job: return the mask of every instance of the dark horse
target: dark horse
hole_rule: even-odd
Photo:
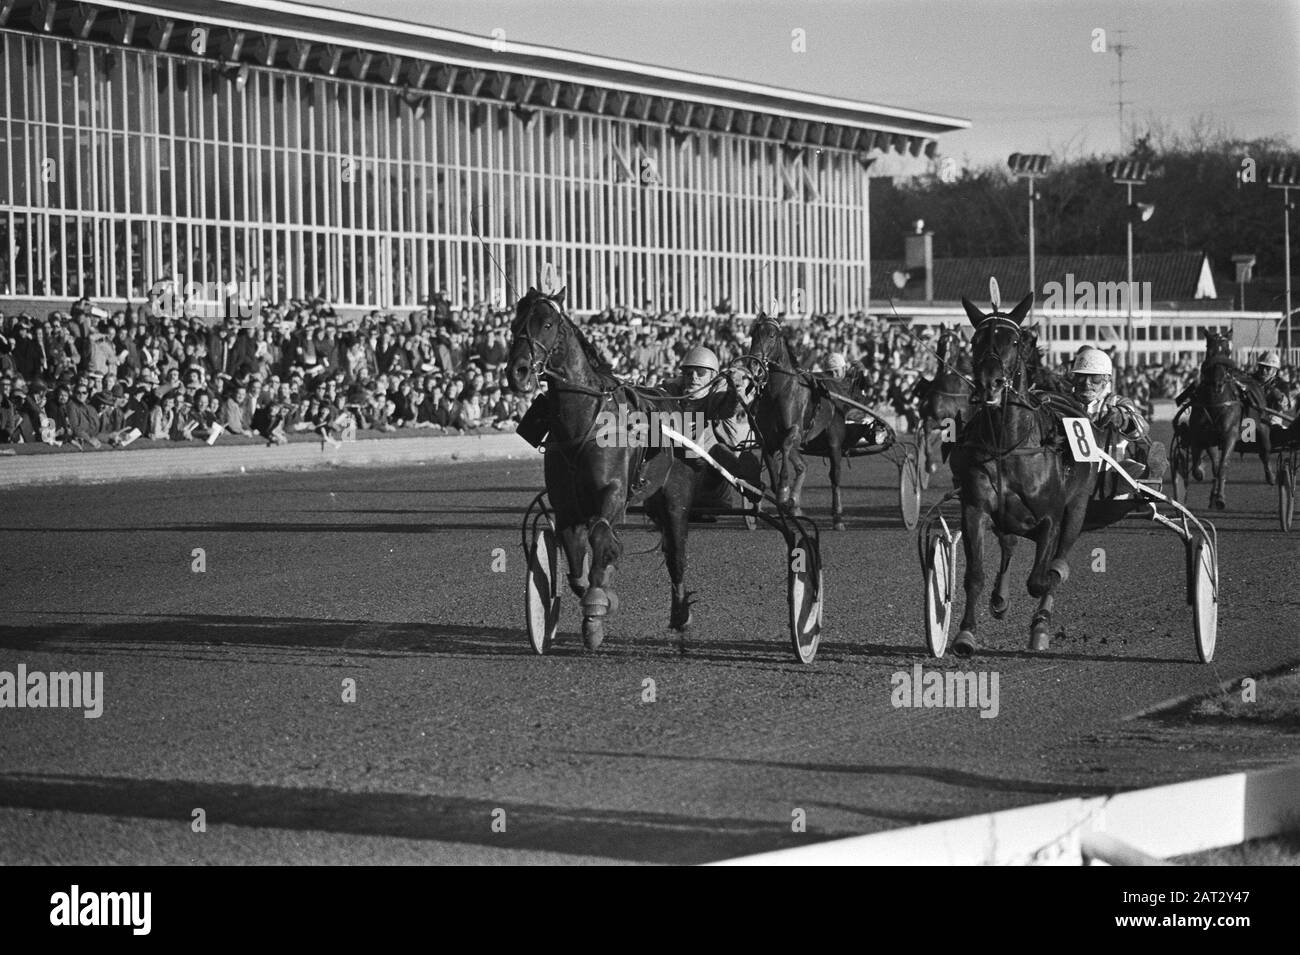
[[[946,329],[941,335],[936,351],[940,364],[935,377],[925,388],[918,402],[918,448],[922,451],[926,474],[933,474],[941,461],[947,458],[950,449],[970,414],[971,379],[972,370],[969,352],[961,335],[953,329]]]
[[[1062,450],[1057,419],[1037,392],[1029,389],[1037,366],[1036,337],[1020,327],[1033,302],[1032,291],[1009,314],[983,313],[964,297],[962,303],[975,330],[972,342],[975,383],[971,398],[972,413],[949,459],[962,502],[962,537],[966,559],[965,582],[966,604],[953,652],[965,657],[974,652],[978,602],[984,586],[984,552],[986,517],[1001,547],[1001,563],[989,608],[996,619],[1004,616],[1008,608],[1007,573],[1017,537],[1034,540],[1036,551],[1027,591],[1040,600],[1031,622],[1031,649],[1043,650],[1048,648],[1055,591],[1069,576],[1068,555],[1083,527],[1088,501],[1097,479],[1096,465],[1074,463]]]
[[[1176,426],[1177,441],[1186,451],[1186,457],[1176,463],[1185,481],[1189,464],[1192,477],[1199,481],[1205,476],[1201,462],[1202,455],[1208,452],[1214,475],[1209,504],[1214,509],[1226,509],[1224,492],[1229,458],[1239,440],[1242,408],[1236,385],[1236,369],[1231,357],[1232,335],[1206,331],[1207,353],[1201,367],[1199,381],[1193,392],[1190,410]]]
[[[830,469],[833,525],[836,530],[845,530],[840,485],[843,450],[857,442],[859,426],[848,426],[843,407],[823,393],[830,386],[800,369],[780,320],[760,313],[752,327],[748,355],[761,359],[766,373],[754,415],[761,439],[763,455],[778,502],[798,515],[802,513],[799,504],[807,466],[803,459],[804,453],[827,457]]]
[[[532,288],[517,304],[507,368],[510,390],[521,395],[534,392],[543,378],[549,383],[544,397],[547,435],[544,459],[545,481],[569,571],[569,586],[582,600],[584,642],[593,650],[603,641],[605,618],[617,611],[618,599],[609,582],[623,548],[614,528],[625,520],[628,499],[639,476],[642,484],[635,491],[662,535],[661,543],[672,584],[670,625],[681,632],[691,624],[691,601],[685,587],[687,519],[700,483],[702,464],[691,464],[676,450],[648,448],[628,434],[600,436],[602,424],[616,418],[619,403],[641,412],[659,409],[683,411],[684,401],[630,387],[619,381],[563,309],[564,289],[550,297]],[[590,558],[589,572],[582,570]]]

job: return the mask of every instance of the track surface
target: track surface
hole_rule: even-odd
[[[1012,612],[1000,623],[981,613],[984,653],[970,662],[932,661],[923,651],[916,541],[897,517],[897,474],[886,461],[858,460],[847,475],[850,530],[822,535],[827,594],[823,646],[813,666],[797,665],[787,644],[783,548],[775,531],[747,532],[737,519],[691,528],[690,585],[701,597],[685,654],[667,632],[667,578],[649,530],[629,528],[616,585],[623,602],[608,642],[594,655],[581,650],[576,601],[565,591],[561,643],[547,658],[533,656],[524,635],[518,517],[542,482],[539,463],[339,471],[0,492],[0,669],[103,671],[106,702],[99,720],[75,710],[0,709],[0,862],[308,863],[697,862],[1066,797],[1102,793],[1268,764],[1286,749],[1264,739],[1257,748],[1185,741],[1130,716],[1161,701],[1296,661],[1300,536],[1278,531],[1275,490],[1262,484],[1258,461],[1234,462],[1228,512],[1219,516],[1222,601],[1218,655],[1211,666],[1196,663],[1178,538],[1137,519],[1082,539],[1056,613],[1061,632],[1046,655],[1027,652],[1029,544],[1013,564]],[[999,674],[999,714],[982,719],[977,709],[893,708],[891,676],[916,664]],[[828,525],[825,467],[817,463],[806,498],[810,513]],[[1095,547],[1105,548],[1106,572],[1091,572]],[[193,549],[205,550],[206,572],[192,572]],[[192,832],[193,810],[205,810],[207,831]],[[1200,511],[1209,489],[1195,485],[1191,502]],[[356,681],[356,702],[342,701],[347,679]],[[800,809],[808,831],[791,831]]]

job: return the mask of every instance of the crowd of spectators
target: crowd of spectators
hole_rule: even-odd
[[[90,446],[127,444],[140,437],[156,441],[214,441],[223,434],[253,436],[275,444],[303,432],[330,441],[349,440],[358,430],[452,432],[513,429],[529,400],[510,393],[504,382],[511,312],[482,305],[457,310],[441,292],[426,307],[403,315],[374,311],[360,318],[344,318],[323,300],[289,302],[282,307],[263,306],[256,321],[169,316],[158,301],[110,312],[85,299],[39,319],[26,314],[0,316],[0,441]],[[883,318],[861,314],[816,316],[793,327],[793,343],[804,367],[823,368],[831,353],[841,353],[858,372],[868,400],[882,414],[909,415],[916,381],[935,374],[932,331],[915,336]],[[706,315],[640,313],[620,308],[593,315],[584,325],[586,334],[623,380],[654,386],[677,376],[680,357],[697,343],[713,347],[723,362],[746,351],[750,324],[723,305]],[[1121,372],[1115,389],[1148,407],[1153,399],[1174,397],[1196,374],[1197,360],[1189,357],[1172,366],[1153,366]],[[1300,374],[1288,367],[1283,376],[1293,397],[1300,388]]]

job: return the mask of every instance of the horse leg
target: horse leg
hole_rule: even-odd
[[[1260,458],[1263,464],[1266,483],[1270,486],[1274,486],[1276,477],[1271,460],[1271,426],[1260,420],[1257,430],[1257,445]]]
[[[829,460],[830,478],[832,486],[832,512],[833,528],[838,531],[847,530],[843,517],[842,501],[840,484],[842,469],[842,436],[837,436],[832,429],[828,434],[830,441],[830,456]],[[802,482],[801,477],[800,490]]]
[[[962,539],[966,563],[964,579],[965,595],[965,606],[959,628],[959,633],[953,644],[953,651],[956,656],[964,658],[971,656],[977,648],[976,635],[978,602],[984,586],[983,549],[983,510],[978,506],[964,505],[962,515]]]
[[[616,481],[605,487],[599,497],[600,505],[598,515],[589,521],[588,539],[591,547],[592,559],[587,589],[582,596],[584,640],[588,649],[594,650],[603,642],[605,618],[618,610],[618,596],[608,585],[614,566],[621,555],[622,546],[613,530],[613,524],[624,504],[624,491],[622,483]]]
[[[1009,587],[1008,570],[1016,545],[1017,539],[1014,534],[998,534],[1001,553],[1001,561],[993,592],[990,598],[990,611],[995,620],[1004,618],[1009,606],[1008,591]]]
[[[688,526],[688,508],[668,508],[667,519],[662,527],[663,533],[661,545],[671,581],[671,596],[670,627],[679,632],[685,632],[692,624],[691,597],[685,586],[686,560],[686,537]]]
[[[1038,540],[1034,568],[1029,581],[1030,594],[1039,597],[1039,604],[1031,620],[1031,650],[1042,651],[1049,649],[1055,592],[1068,579],[1070,572],[1068,556],[1081,531],[1086,514],[1087,493],[1080,493],[1074,504],[1067,505],[1059,524],[1049,523],[1048,528]],[[1080,486],[1085,489],[1091,486],[1090,481]]]
[[[575,524],[560,528],[558,532],[569,570],[568,583],[573,593],[581,599],[587,589],[588,577],[584,563],[589,554],[589,549],[585,526]]]

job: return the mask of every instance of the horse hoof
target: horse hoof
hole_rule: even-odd
[[[836,531],[843,531],[847,530],[847,524],[842,520],[836,520],[833,525],[833,529]]]
[[[674,613],[669,625],[672,629],[679,632],[683,632],[690,628],[693,618],[693,612],[689,609],[685,612],[684,619],[679,613]]]
[[[1199,481],[1203,480],[1204,476],[1204,472],[1202,467],[1198,465],[1192,468],[1191,473],[1194,480]]]
[[[1048,650],[1050,645],[1050,635],[1048,627],[1045,623],[1036,623],[1031,630],[1030,649],[1039,652]]]
[[[618,612],[619,606],[619,599],[617,593],[611,589],[606,589],[605,593],[608,599],[608,607],[607,612],[610,616]]]
[[[954,655],[960,658],[965,659],[970,657],[975,653],[977,646],[974,635],[971,631],[962,630],[952,644],[952,648]]]
[[[1217,497],[1212,500],[1212,507],[1217,510],[1226,510],[1226,500],[1222,497]]]
[[[990,599],[990,612],[993,617],[1000,620],[1004,618],[1009,608],[1009,601],[1005,599],[999,599],[996,595]]]
[[[584,643],[588,650],[596,650],[601,644],[604,638],[603,617],[584,617],[582,628]]]
[[[616,600],[611,592],[599,587],[590,587],[583,596],[582,603],[583,612],[586,617],[603,617],[612,612],[612,606]]]

